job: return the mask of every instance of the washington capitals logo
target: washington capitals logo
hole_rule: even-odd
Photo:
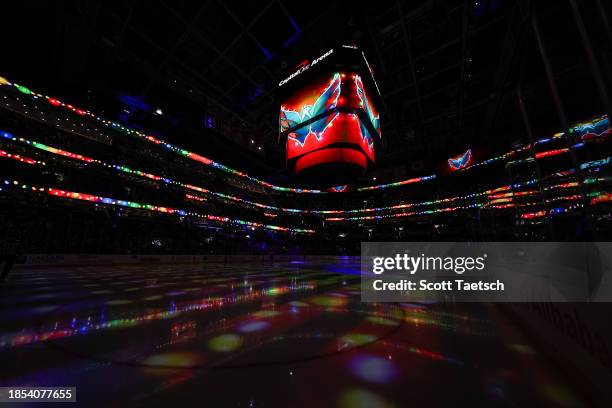
[[[336,73],[333,77],[328,86],[316,100],[312,105],[304,105],[299,112],[285,109],[285,107],[281,107],[280,120],[280,128],[281,132],[285,131],[299,125],[304,122],[336,107],[341,91],[341,83],[340,74]],[[309,135],[314,135],[319,140],[324,132],[338,115],[337,111],[335,114],[326,116],[307,125],[289,132],[288,138],[293,140],[303,146]]]
[[[453,170],[457,170],[465,168],[470,163],[472,156],[471,148],[467,150],[467,151],[462,154],[459,155],[448,159],[448,164],[452,171]]]
[[[606,138],[612,134],[612,130],[609,126],[609,121],[607,117],[603,117],[598,120],[585,125],[580,125],[575,127],[576,131],[582,136],[580,136],[583,141],[592,140],[598,141],[602,141]]]
[[[355,77],[356,92],[359,99],[364,109],[374,128],[380,133],[380,122],[379,115],[375,114],[372,108],[366,95],[361,77],[357,74]],[[361,132],[364,138],[367,139],[368,145],[371,148],[373,145],[373,141],[371,136],[369,132],[362,122],[360,120],[360,126]]]

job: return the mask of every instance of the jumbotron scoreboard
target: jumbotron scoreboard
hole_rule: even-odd
[[[314,59],[303,62],[279,82],[277,95],[280,103],[280,142],[286,144],[286,159],[288,168],[300,177],[323,184],[346,182],[360,176],[376,159],[375,151],[382,142],[379,117],[380,93],[369,64],[363,51],[353,45],[341,45],[323,52]]]

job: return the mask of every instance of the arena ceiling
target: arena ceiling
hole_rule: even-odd
[[[219,123],[230,128],[229,138],[238,133],[244,136],[234,141],[251,163],[273,169],[282,161],[281,148],[277,143],[277,104],[275,92],[279,79],[305,58],[312,58],[326,48],[346,41],[361,46],[372,62],[384,101],[382,127],[387,146],[380,156],[382,166],[413,161],[423,157],[450,155],[472,144],[490,145],[520,139],[525,132],[516,97],[517,86],[523,87],[528,101],[551,101],[529,105],[537,130],[546,131],[559,126],[534,37],[532,16],[536,13],[561,90],[575,96],[565,106],[578,120],[595,112],[587,102],[595,97],[567,2],[539,2],[503,0],[399,0],[382,2],[316,1],[169,1],[113,1],[91,0],[36,3],[23,2],[11,6],[12,21],[7,23],[15,38],[8,47],[15,59],[2,64],[5,71],[24,82],[32,80],[56,94],[80,97],[88,92],[99,94],[105,89],[162,110],[175,123],[187,124],[197,134],[207,113],[214,113]],[[586,15],[599,12],[593,2],[582,7]],[[202,144],[205,152],[208,140],[189,140],[190,145]],[[576,78],[584,78],[590,86],[584,86]],[[109,102],[107,110],[117,109]]]

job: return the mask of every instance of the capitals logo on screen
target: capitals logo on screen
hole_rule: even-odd
[[[355,75],[355,83],[357,96],[360,102],[360,106],[364,109],[372,125],[380,136],[380,121],[379,114],[373,110],[372,105],[367,97],[361,77],[359,75]],[[373,141],[370,133],[367,128],[364,124],[360,122],[360,128],[362,133],[362,137],[366,138],[369,146],[373,146]]]
[[[296,127],[336,107],[341,93],[341,76],[336,72],[327,86],[316,98],[312,103],[305,102],[292,109],[281,105],[280,120],[280,133]],[[290,131],[288,138],[298,143],[303,146],[307,138],[311,135],[315,137],[319,140],[321,136],[339,114],[336,112],[314,121],[302,127]]]

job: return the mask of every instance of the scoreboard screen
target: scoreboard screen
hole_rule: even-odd
[[[365,170],[369,164],[375,162],[375,147],[381,141],[379,112],[375,108],[376,103],[371,91],[373,80],[364,56],[358,49],[348,46],[340,51],[332,49],[311,63],[306,62],[279,84],[280,104],[279,128],[281,139],[286,145],[286,158],[288,164],[296,174],[321,164],[335,165],[336,171],[342,173],[343,164]]]

